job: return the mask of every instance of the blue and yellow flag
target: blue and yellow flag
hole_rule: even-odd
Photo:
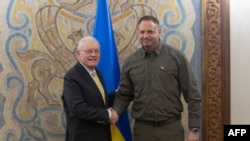
[[[111,19],[107,2],[107,0],[98,0],[97,6],[97,10],[95,19],[95,23],[93,36],[98,40],[100,44],[101,54],[100,63],[99,61],[98,69],[102,72],[107,89],[108,93],[115,91],[118,88],[120,76],[120,70],[117,52],[114,35],[113,32],[112,23]],[[131,133],[129,120],[127,110],[120,115],[120,116],[118,121],[115,126],[111,126],[112,134],[112,140],[115,141],[132,141],[132,137]]]

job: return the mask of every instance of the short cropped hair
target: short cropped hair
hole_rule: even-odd
[[[157,25],[159,26],[159,22],[157,18],[153,16],[149,15],[147,15],[142,17],[141,17],[138,22],[138,26],[141,22],[142,21],[152,21]]]

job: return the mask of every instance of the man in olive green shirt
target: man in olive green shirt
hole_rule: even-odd
[[[149,16],[143,16],[138,23],[139,40],[142,46],[143,47],[139,49],[125,60],[122,70],[120,83],[113,106],[113,114],[117,114],[117,118],[129,105],[132,100],[133,102],[131,114],[135,120],[134,129],[134,141],[184,141],[184,130],[181,121],[181,112],[183,112],[183,107],[181,99],[181,93],[188,105],[188,124],[189,130],[187,140],[190,141],[199,141],[199,130],[201,114],[201,96],[198,91],[197,83],[189,63],[184,54],[180,51],[168,45],[161,43],[160,36],[161,31],[159,26],[159,22],[155,17]],[[118,120],[114,119],[110,121],[114,123]]]

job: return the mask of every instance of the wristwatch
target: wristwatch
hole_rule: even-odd
[[[199,128],[190,128],[190,131],[194,133],[198,133],[199,132]]]

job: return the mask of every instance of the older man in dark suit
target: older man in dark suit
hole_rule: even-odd
[[[63,106],[66,116],[66,141],[111,141],[111,132],[110,128],[109,123],[110,118],[112,118],[112,113],[110,109],[107,108],[111,106],[113,99],[114,95],[107,95],[106,92],[104,82],[100,71],[95,67],[98,65],[100,58],[100,46],[97,40],[92,37],[88,36],[83,38],[78,42],[77,55],[78,61],[66,74],[64,78],[64,87],[62,96]],[[95,82],[95,78],[96,74],[99,82]]]

